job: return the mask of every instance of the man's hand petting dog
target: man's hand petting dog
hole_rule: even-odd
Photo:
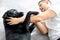
[[[22,18],[18,18],[8,17],[10,18],[5,20],[10,22],[7,23],[7,24],[12,25],[19,24],[17,23],[22,23],[23,21],[23,19]],[[21,19],[21,20],[20,21],[20,19]]]

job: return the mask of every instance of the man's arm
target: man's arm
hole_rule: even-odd
[[[56,14],[53,10],[49,9],[48,10],[44,12],[39,15],[33,16],[30,17],[30,22],[32,23],[39,22],[43,20],[46,20],[52,18],[56,16]],[[11,18],[6,20],[11,22],[8,22],[8,24],[12,25],[17,24],[23,22],[24,22],[25,17],[24,19],[23,17],[21,18],[15,18],[9,17]]]
[[[46,26],[45,22],[40,23],[42,22],[36,22],[35,24],[38,29],[41,33],[42,34],[47,34],[48,32],[48,30]]]
[[[31,17],[30,22],[38,22],[44,20],[46,20],[52,18],[56,16],[56,14],[53,10],[49,9],[47,11],[43,12],[39,15],[38,15]]]

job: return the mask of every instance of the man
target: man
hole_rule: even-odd
[[[48,33],[47,35],[48,31],[48,30],[46,26],[46,24],[43,20],[43,22],[38,22],[34,23],[36,24],[36,27],[33,31],[31,35],[31,40],[49,40]],[[38,6],[39,4],[39,9],[43,12],[47,10],[48,6],[45,5],[49,5],[43,1],[39,1]]]

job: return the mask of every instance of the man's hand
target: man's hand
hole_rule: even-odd
[[[6,19],[6,21],[10,21],[6,24],[13,25],[20,23],[24,21],[23,18],[18,18],[8,17],[11,19]]]

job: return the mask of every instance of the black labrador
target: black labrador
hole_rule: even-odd
[[[37,15],[38,13],[39,12],[34,12],[30,11],[28,12],[25,19],[23,23],[16,24],[14,25],[10,25],[6,23],[10,21],[6,21],[6,19],[10,19],[7,17],[12,17],[17,18],[22,17],[24,15],[23,12],[18,12],[18,11],[14,9],[11,9],[6,12],[5,13],[3,16],[3,21],[5,28],[6,40],[30,40],[30,36],[32,36],[30,34],[34,28],[33,26],[35,25],[33,24],[30,26],[29,27],[30,21],[30,17],[33,13],[33,15]]]

